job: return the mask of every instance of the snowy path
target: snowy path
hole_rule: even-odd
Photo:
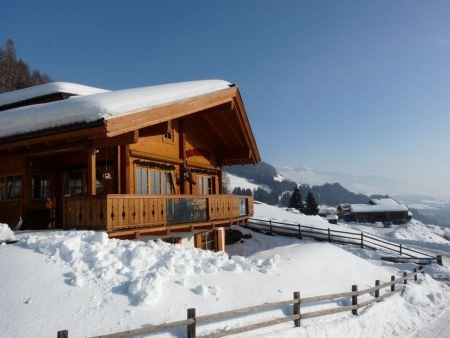
[[[450,335],[450,307],[444,311],[436,319],[432,324],[416,332],[413,338],[448,338]]]

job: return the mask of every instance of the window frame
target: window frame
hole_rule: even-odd
[[[32,175],[31,190],[31,196],[33,200],[45,200],[49,198],[50,196],[50,179],[48,175],[35,174],[37,175]],[[38,186],[39,191],[39,195],[40,196],[36,197],[35,192],[37,191],[37,187],[35,185],[35,181],[37,177],[39,182],[39,188]],[[42,185],[42,181],[46,181],[46,185]]]
[[[5,201],[16,201],[21,200],[22,196],[23,184],[23,179],[22,175],[16,175],[12,174],[14,175],[8,175],[0,176],[1,177],[3,182],[2,187],[1,197],[0,200]],[[13,194],[14,195],[10,196],[10,190],[9,186],[10,178],[12,178],[12,188]],[[21,182],[17,188],[17,182]]]
[[[135,193],[142,195],[175,195],[175,183],[173,173],[173,171],[169,170],[164,170],[136,165],[135,170]],[[138,188],[145,186],[147,189]],[[142,175],[143,172],[146,172],[146,175]]]
[[[209,175],[204,175],[198,174],[197,177],[197,191],[198,195],[214,195],[216,190],[215,189],[215,176]],[[204,184],[207,183],[207,185]]]

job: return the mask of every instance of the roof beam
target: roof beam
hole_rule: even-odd
[[[185,116],[226,103],[232,102],[233,98],[236,94],[236,88],[232,87],[227,89],[174,103],[157,107],[132,114],[109,119],[106,122],[107,133],[110,137],[134,130],[157,124]]]

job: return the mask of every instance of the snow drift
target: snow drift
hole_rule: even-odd
[[[69,265],[72,271],[66,275],[69,284],[82,286],[87,279],[96,281],[108,289],[113,289],[129,296],[131,304],[151,303],[155,302],[162,288],[169,282],[183,283],[185,277],[191,275],[213,274],[222,271],[238,272],[243,271],[258,271],[264,273],[273,268],[276,263],[276,259],[272,257],[264,260],[258,259],[247,259],[243,257],[235,256],[229,258],[227,254],[223,252],[217,253],[210,251],[195,249],[189,249],[159,241],[126,241],[108,238],[107,234],[103,232],[78,231],[54,232],[43,235],[30,235],[24,238],[19,242],[21,246],[49,256],[53,259]]]

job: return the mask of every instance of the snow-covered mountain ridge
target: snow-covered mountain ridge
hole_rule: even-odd
[[[295,184],[299,184],[303,195],[311,189],[320,203],[333,206],[342,203],[367,203],[370,198],[388,195],[403,203],[407,204],[409,208],[414,210],[415,216],[426,223],[432,223],[444,226],[450,226],[450,200],[438,198],[423,193],[420,188],[395,180],[381,177],[349,174],[326,171],[316,170],[302,166],[294,167],[276,167],[264,162],[255,166],[251,165],[228,167],[224,169],[233,175],[230,186],[232,187],[231,192],[236,186],[254,191],[260,189],[265,191],[257,194],[257,199],[273,205],[286,203],[286,198],[283,199],[283,193],[291,190]]]

